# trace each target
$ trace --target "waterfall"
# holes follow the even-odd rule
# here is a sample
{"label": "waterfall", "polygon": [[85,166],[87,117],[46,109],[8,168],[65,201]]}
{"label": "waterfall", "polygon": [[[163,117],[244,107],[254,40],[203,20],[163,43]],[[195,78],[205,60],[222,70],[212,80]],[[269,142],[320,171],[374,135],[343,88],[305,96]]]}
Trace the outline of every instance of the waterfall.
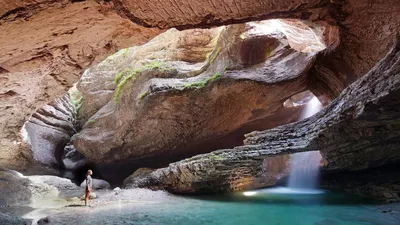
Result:
{"label": "waterfall", "polygon": [[[309,152],[304,152],[292,154],[291,159],[291,164],[288,185],[289,188],[310,189],[314,189],[318,186],[317,182],[319,178],[319,166],[321,158],[319,151],[311,151]],[[304,119],[309,117],[320,111],[322,109],[322,105],[316,97],[314,96],[307,104],[300,118],[300,119]]]}

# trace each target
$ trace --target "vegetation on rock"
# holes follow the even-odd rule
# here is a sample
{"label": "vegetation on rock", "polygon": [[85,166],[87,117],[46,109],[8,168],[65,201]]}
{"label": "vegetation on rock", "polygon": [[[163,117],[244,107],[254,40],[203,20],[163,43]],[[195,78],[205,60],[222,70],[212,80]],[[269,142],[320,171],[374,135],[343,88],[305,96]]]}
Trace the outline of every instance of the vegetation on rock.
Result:
{"label": "vegetation on rock", "polygon": [[143,99],[149,94],[148,91],[144,91],[146,92],[142,92],[139,96],[139,99],[142,100]]}
{"label": "vegetation on rock", "polygon": [[170,70],[171,68],[167,66],[162,64],[161,62],[155,61],[150,63],[149,63],[135,70],[125,69],[116,75],[114,82],[118,84],[116,89],[114,93],[114,98],[115,102],[118,102],[119,97],[121,93],[122,88],[127,82],[127,81],[131,79],[136,80],[138,75],[142,72],[148,70],[160,70],[163,72]]}
{"label": "vegetation on rock", "polygon": [[87,123],[89,124],[94,123],[95,123],[96,120],[94,119],[90,119],[90,121],[89,119]]}
{"label": "vegetation on rock", "polygon": [[184,86],[186,88],[195,88],[197,89],[205,87],[208,82],[211,82],[217,80],[221,75],[222,74],[218,73],[218,72],[213,75],[214,76],[209,77],[206,79],[202,81],[198,81],[189,83]]}
{"label": "vegetation on rock", "polygon": [[68,93],[69,93],[70,99],[71,102],[73,106],[75,111],[76,119],[80,119],[81,117],[81,110],[83,103],[84,100],[82,94],[77,90],[75,86],[74,87],[70,89]]}

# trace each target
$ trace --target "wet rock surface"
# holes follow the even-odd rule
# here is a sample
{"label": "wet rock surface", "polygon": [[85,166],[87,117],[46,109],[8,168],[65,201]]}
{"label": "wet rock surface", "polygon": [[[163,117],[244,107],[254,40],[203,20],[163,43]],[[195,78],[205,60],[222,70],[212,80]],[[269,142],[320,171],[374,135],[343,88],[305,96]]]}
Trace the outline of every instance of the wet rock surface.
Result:
{"label": "wet rock surface", "polygon": [[[345,177],[342,172],[331,173],[327,173],[322,176],[321,185],[325,188],[341,190],[368,198],[376,199],[390,203],[393,202],[400,202],[400,173],[398,164],[391,164],[387,165],[384,165],[380,167],[357,171],[346,171]],[[397,214],[399,215],[399,208]]]}

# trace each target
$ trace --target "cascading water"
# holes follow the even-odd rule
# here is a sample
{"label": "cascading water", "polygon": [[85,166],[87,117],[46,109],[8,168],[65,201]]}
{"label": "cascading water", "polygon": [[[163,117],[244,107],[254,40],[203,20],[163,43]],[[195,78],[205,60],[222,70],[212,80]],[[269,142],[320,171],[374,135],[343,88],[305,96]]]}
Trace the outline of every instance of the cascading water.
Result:
{"label": "cascading water", "polygon": [[[291,164],[288,185],[289,188],[304,189],[315,189],[317,186],[318,177],[319,173],[319,166],[321,158],[319,151],[311,151],[309,152],[304,152],[292,154],[291,159]],[[304,119],[309,117],[320,111],[322,109],[322,105],[316,97],[314,96],[306,105],[303,113],[299,119]]]}
{"label": "cascading water", "polygon": [[[242,193],[246,196],[261,195],[269,195],[274,194],[281,196],[291,195],[316,194],[320,194],[324,193],[324,191],[316,189],[318,185],[317,181],[319,177],[319,167],[321,159],[322,158],[319,151],[312,151],[308,152],[295,153],[291,155],[290,168],[289,178],[287,187],[282,187],[270,188],[254,191],[249,191]],[[318,112],[323,108],[322,105],[314,95],[307,103],[301,116],[299,120],[307,118],[313,115]]]}

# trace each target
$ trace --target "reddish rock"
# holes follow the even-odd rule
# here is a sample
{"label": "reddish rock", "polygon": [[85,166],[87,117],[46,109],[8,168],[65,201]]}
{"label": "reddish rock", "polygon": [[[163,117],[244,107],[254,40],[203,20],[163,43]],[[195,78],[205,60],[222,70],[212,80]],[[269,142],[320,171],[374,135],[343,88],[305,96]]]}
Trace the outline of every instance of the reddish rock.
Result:
{"label": "reddish rock", "polygon": [[25,0],[21,1],[10,1],[0,0],[0,7],[0,131],[0,165],[16,168],[23,168],[32,157],[30,152],[22,143],[20,132],[23,124],[35,111],[56,98],[63,96],[67,91],[79,78],[84,69],[102,60],[107,56],[122,48],[144,43],[161,31],[157,29],[146,29],[118,16],[112,9],[107,9],[93,1],[78,2],[72,3],[66,0],[58,1]]}

